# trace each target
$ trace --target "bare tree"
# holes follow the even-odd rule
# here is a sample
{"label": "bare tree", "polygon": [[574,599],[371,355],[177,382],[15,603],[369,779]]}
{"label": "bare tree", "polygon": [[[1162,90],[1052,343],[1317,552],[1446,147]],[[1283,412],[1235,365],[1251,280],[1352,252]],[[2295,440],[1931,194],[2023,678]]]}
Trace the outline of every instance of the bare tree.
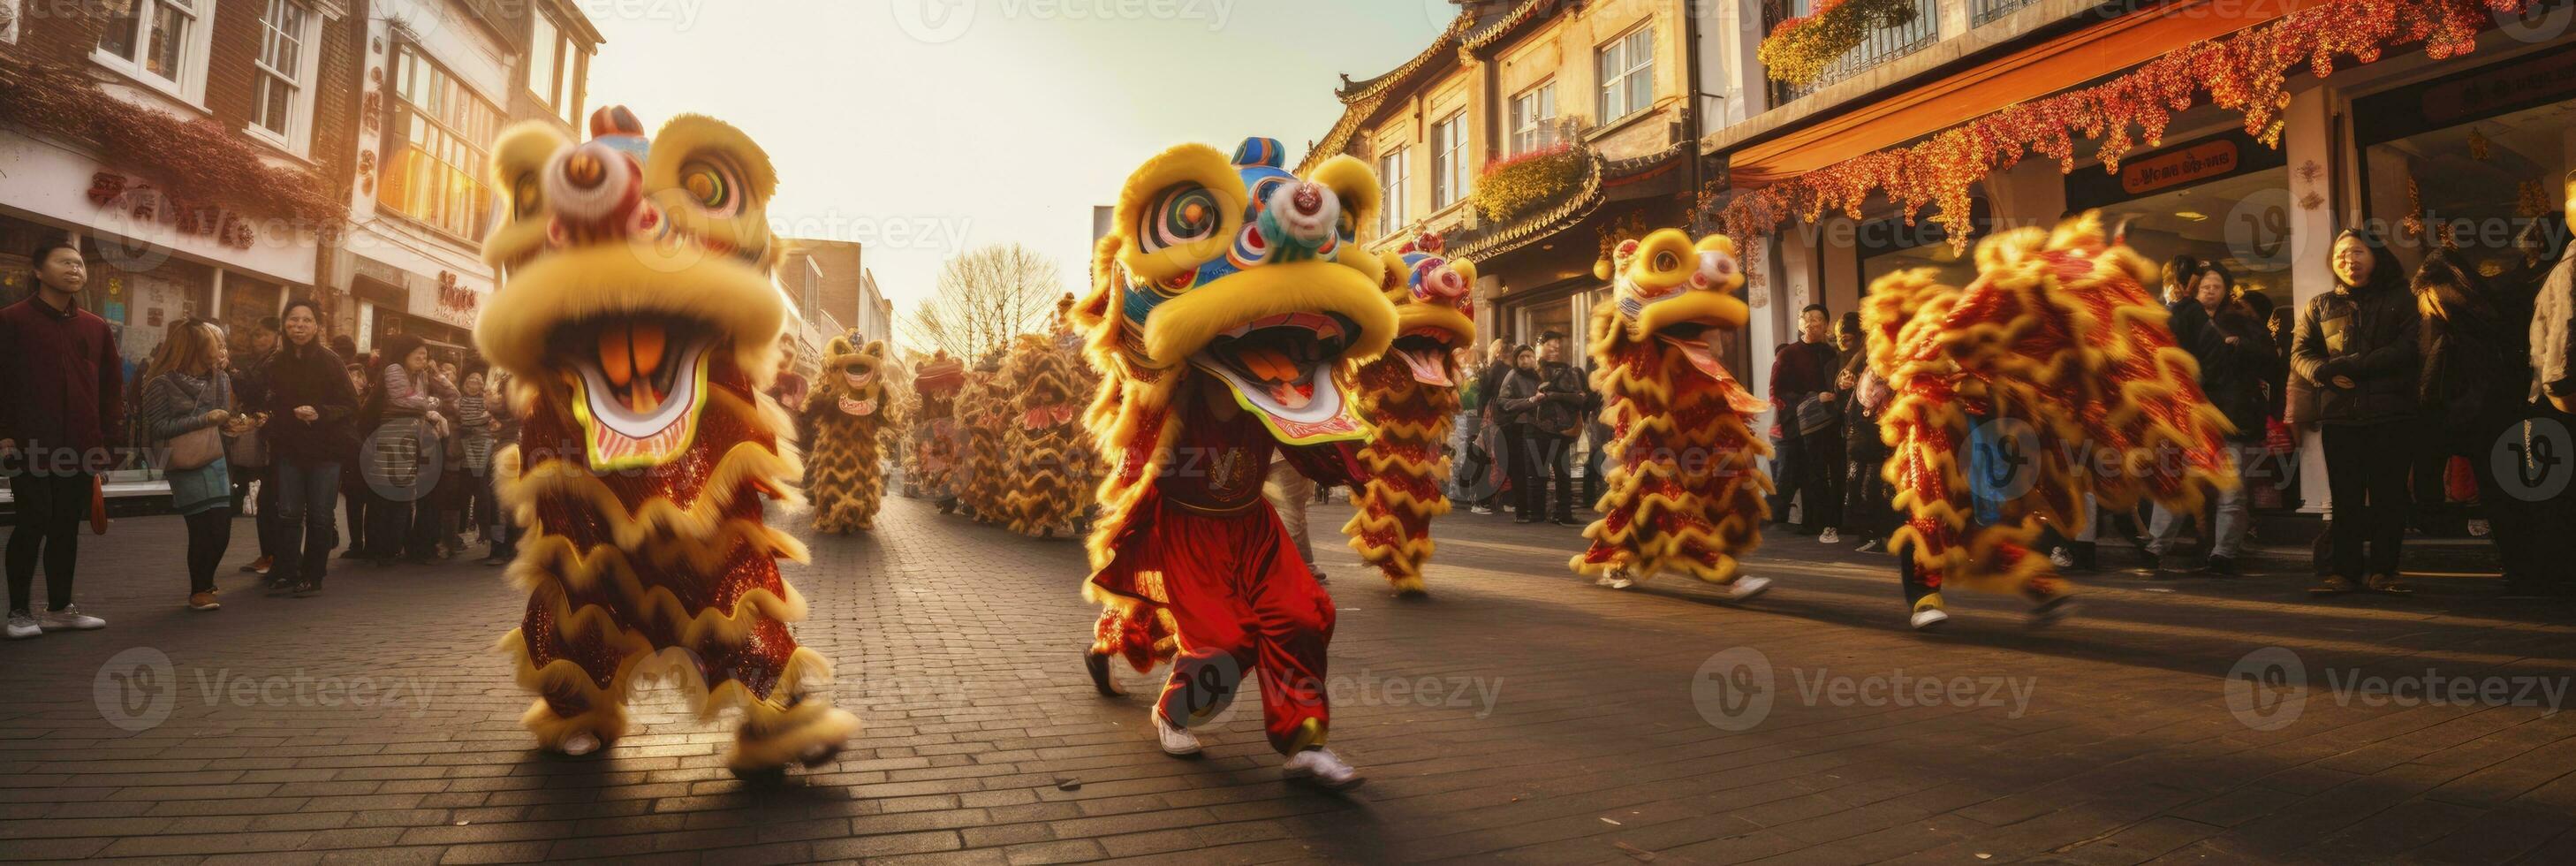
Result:
{"label": "bare tree", "polygon": [[1004,348],[1014,336],[1044,329],[1063,290],[1056,262],[1015,243],[984,246],[952,257],[944,262],[933,297],[915,306],[904,321],[904,341],[922,350],[941,349],[971,364]]}

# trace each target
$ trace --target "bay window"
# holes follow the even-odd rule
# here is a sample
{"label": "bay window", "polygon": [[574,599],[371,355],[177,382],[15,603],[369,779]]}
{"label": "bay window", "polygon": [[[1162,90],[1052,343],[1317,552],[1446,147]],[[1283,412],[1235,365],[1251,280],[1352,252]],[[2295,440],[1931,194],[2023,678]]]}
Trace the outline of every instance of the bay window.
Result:
{"label": "bay window", "polygon": [[397,45],[393,64],[395,79],[380,205],[464,240],[478,240],[486,225],[492,196],[484,181],[488,144],[496,137],[502,112],[407,42]]}

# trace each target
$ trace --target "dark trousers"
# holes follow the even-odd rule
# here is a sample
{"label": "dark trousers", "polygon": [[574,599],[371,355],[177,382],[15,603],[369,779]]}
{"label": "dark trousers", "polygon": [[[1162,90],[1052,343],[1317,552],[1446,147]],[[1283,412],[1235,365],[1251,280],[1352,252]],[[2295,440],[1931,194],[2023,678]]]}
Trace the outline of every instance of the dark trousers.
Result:
{"label": "dark trousers", "polygon": [[423,474],[413,489],[392,491],[369,505],[368,552],[379,561],[403,558],[426,561],[435,558],[440,526],[441,505],[437,478]]}
{"label": "dark trousers", "polygon": [[339,541],[333,519],[333,504],[339,493],[341,466],[335,462],[308,464],[282,461],[273,467],[272,483],[281,489],[278,502],[278,527],[274,547],[278,554],[270,573],[272,583],[310,583],[318,586],[326,575],[330,554]]}
{"label": "dark trousers", "polygon": [[1882,474],[1883,455],[1863,454],[1847,460],[1843,486],[1843,501],[1841,522],[1839,528],[1853,532],[1866,539],[1883,537],[1888,531],[1887,526],[1893,517],[1893,503],[1891,491]]}
{"label": "dark trousers", "polygon": [[[1804,534],[1816,534],[1825,528],[1836,527],[1843,507],[1837,493],[1837,475],[1844,466],[1842,433],[1837,427],[1829,426],[1816,432],[1785,437],[1784,471],[1795,473],[1780,486],[1783,507],[1788,506],[1788,498],[1794,493],[1800,505],[1799,531]],[[1778,519],[1786,519],[1784,511],[1774,515]]]}
{"label": "dark trousers", "polygon": [[215,574],[229,546],[232,530],[233,512],[228,508],[211,508],[204,511],[183,516],[188,535],[186,554],[191,594],[215,591]]}
{"label": "dark trousers", "polygon": [[1585,459],[1585,470],[1581,485],[1581,504],[1588,508],[1599,501],[1607,449],[1611,446],[1606,436],[1595,437]]}
{"label": "dark trousers", "polygon": [[258,483],[257,507],[254,517],[254,536],[261,557],[273,557],[276,552],[274,545],[278,532],[276,513],[278,494],[275,471],[270,467],[250,468],[234,467],[234,480],[230,514],[238,516],[242,511],[253,481]]}
{"label": "dark trousers", "polygon": [[90,474],[72,470],[50,470],[45,472],[23,471],[9,478],[15,512],[14,528],[6,545],[5,556],[10,609],[32,611],[32,583],[40,556],[47,576],[48,609],[59,610],[71,603],[81,521],[88,515],[94,481]]}
{"label": "dark trousers", "polygon": [[2371,575],[2396,575],[2408,516],[2408,476],[2413,454],[2407,422],[2389,422],[2370,425],[2324,425],[2322,435],[2332,507],[2332,561],[2334,574],[2357,582]]}
{"label": "dark trousers", "polygon": [[[2556,491],[2549,490],[2553,475],[2563,478],[2576,472],[2576,455],[2552,453],[2561,450],[2541,440],[2551,434],[2550,424],[2570,430],[2570,418],[2549,408],[2517,405],[2495,411],[2453,442],[2457,453],[2471,461],[2478,485],[2481,509],[2488,520],[2507,586],[2519,590],[2540,590],[2551,584],[2575,584],[2576,571],[2567,564],[2576,560],[2576,537],[2565,530],[2576,525],[2576,483],[2560,483]],[[2495,459],[2500,449],[2506,460]]]}
{"label": "dark trousers", "polygon": [[342,499],[346,525],[349,531],[349,546],[353,557],[371,555],[368,549],[368,534],[370,530],[370,513],[378,499],[362,482],[353,488],[344,483]]}
{"label": "dark trousers", "polygon": [[[1570,521],[1575,492],[1571,475],[1570,438],[1530,428],[1522,428],[1520,437],[1522,453],[1516,461],[1521,473],[1515,480],[1519,505],[1517,516],[1524,519]],[[1548,493],[1551,480],[1555,491],[1552,512]]]}

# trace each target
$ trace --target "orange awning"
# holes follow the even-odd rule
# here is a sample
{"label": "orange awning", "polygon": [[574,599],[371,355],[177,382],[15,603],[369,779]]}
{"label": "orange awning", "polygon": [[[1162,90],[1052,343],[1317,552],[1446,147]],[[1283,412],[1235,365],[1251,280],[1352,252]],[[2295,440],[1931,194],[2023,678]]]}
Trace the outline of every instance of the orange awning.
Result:
{"label": "orange awning", "polygon": [[1836,163],[1848,158],[1899,145],[2016,103],[2044,96],[2135,66],[2197,41],[2213,39],[2323,3],[2328,0],[2285,0],[2275,3],[2192,0],[2108,20],[2011,53],[1950,76],[1874,99],[1853,102],[1846,110],[1811,125],[1733,150],[1728,159],[1732,183],[1739,187],[1760,187]]}

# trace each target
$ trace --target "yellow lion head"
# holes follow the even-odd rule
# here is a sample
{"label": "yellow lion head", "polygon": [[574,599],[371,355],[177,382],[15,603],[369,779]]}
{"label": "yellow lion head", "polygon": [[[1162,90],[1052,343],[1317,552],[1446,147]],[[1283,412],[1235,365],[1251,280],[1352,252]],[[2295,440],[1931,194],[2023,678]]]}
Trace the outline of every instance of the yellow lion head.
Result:
{"label": "yellow lion head", "polygon": [[545,124],[525,123],[504,132],[493,152],[494,179],[507,194],[503,221],[485,237],[484,258],[507,273],[506,286],[485,310],[476,336],[483,356],[532,385],[550,404],[570,406],[593,472],[659,466],[680,457],[699,439],[700,417],[713,390],[757,394],[774,374],[776,344],[789,310],[769,278],[775,252],[764,213],[777,181],[767,155],[736,128],[703,116],[681,115],[648,140],[635,116],[620,106],[593,115],[591,141],[574,144]]}
{"label": "yellow lion head", "polygon": [[1456,377],[1454,350],[1475,341],[1472,294],[1478,272],[1471,261],[1445,257],[1445,243],[1439,234],[1427,232],[1386,255],[1386,296],[1397,312],[1397,336],[1389,352],[1403,362],[1419,383],[1436,386],[1452,386]]}
{"label": "yellow lion head", "polygon": [[1732,294],[1745,282],[1733,241],[1722,235],[1708,235],[1694,244],[1683,230],[1664,229],[1619,244],[1599,275],[1615,283],[1609,318],[1600,322],[1593,339],[1596,353],[1621,343],[1640,345],[1656,339],[1684,353],[1694,367],[1714,378],[1724,378],[1705,336],[1712,329],[1740,330],[1749,318],[1749,306]]}
{"label": "yellow lion head", "polygon": [[870,341],[862,347],[853,347],[849,334],[831,338],[825,347],[821,373],[814,389],[814,399],[831,399],[841,412],[856,417],[876,415],[882,407],[886,390],[883,372],[887,350],[883,341]]}

